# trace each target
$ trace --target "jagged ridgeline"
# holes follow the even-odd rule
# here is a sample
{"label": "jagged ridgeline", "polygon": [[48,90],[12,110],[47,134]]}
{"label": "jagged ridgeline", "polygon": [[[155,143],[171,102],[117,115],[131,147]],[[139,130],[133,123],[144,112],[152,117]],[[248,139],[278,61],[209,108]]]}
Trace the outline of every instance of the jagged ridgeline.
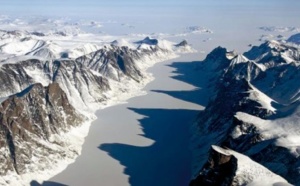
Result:
{"label": "jagged ridgeline", "polygon": [[102,47],[91,45],[85,45],[81,48],[59,52],[55,43],[31,38],[32,33],[1,31],[3,41],[7,38],[9,42],[0,47],[0,51],[10,57],[0,62],[0,96],[1,100],[0,113],[0,149],[1,153],[0,160],[0,185],[13,184],[22,185],[30,182],[35,174],[45,174],[49,176],[47,171],[55,168],[62,163],[67,164],[73,161],[80,152],[84,136],[80,131],[73,135],[72,131],[81,127],[83,123],[90,122],[94,117],[94,111],[106,105],[109,100],[124,93],[129,92],[133,88],[139,89],[152,79],[145,71],[150,66],[157,62],[176,57],[179,52],[194,52],[185,40],[180,44],[176,44],[163,40],[152,39],[148,37],[132,44],[137,47],[119,46],[118,41]]}
{"label": "jagged ridgeline", "polygon": [[[299,108],[300,100],[300,49],[297,45],[275,41],[269,41],[259,46],[252,47],[249,51],[240,56],[221,47],[214,49],[201,64],[202,68],[211,71],[210,85],[214,92],[204,112],[200,114],[195,126],[197,132],[194,136],[195,143],[194,180],[190,185],[215,185],[212,183],[219,183],[216,185],[246,185],[250,183],[270,184],[280,182],[284,185],[288,185],[287,181],[292,184],[300,185],[300,136],[300,112]],[[259,176],[258,172],[263,170],[254,168],[248,165],[250,160],[245,161],[246,155],[272,172]],[[213,146],[212,151],[209,155],[212,144],[233,150],[219,150],[223,148]],[[231,155],[237,159],[237,168],[235,163],[230,163]],[[223,172],[235,169],[234,173]],[[222,169],[229,166],[228,170]]]}

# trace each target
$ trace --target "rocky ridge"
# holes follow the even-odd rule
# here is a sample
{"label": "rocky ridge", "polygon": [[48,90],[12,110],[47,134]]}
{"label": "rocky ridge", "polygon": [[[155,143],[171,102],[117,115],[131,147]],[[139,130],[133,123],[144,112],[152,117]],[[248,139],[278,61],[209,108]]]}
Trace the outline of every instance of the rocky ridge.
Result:
{"label": "rocky ridge", "polygon": [[[210,77],[210,85],[214,93],[211,98],[204,112],[200,114],[198,120],[194,126],[198,132],[194,135],[195,145],[195,181],[202,175],[198,173],[205,171],[205,160],[210,157],[208,151],[212,145],[216,145],[232,149],[249,157],[287,180],[293,184],[300,185],[299,174],[297,170],[299,169],[299,154],[297,150],[299,145],[293,142],[297,138],[293,138],[298,132],[299,104],[300,96],[299,98],[300,84],[297,82],[300,77],[299,53],[300,49],[291,44],[275,41],[269,41],[257,47],[256,46],[242,55],[238,55],[233,52],[228,52],[223,48],[217,48],[210,53],[201,65],[204,69],[209,70],[215,74]],[[246,183],[253,181],[249,178]],[[254,172],[249,171],[249,176]],[[211,179],[209,176],[204,179]]]}

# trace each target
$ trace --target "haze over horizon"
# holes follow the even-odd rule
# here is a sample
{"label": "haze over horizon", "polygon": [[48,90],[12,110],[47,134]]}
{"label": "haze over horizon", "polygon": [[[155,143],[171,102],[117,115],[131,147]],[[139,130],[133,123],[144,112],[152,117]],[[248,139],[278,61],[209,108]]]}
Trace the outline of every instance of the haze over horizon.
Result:
{"label": "haze over horizon", "polygon": [[297,13],[300,2],[296,0],[284,0],[262,1],[256,0],[250,1],[228,0],[230,1],[217,0],[213,1],[201,0],[167,0],[161,1],[157,0],[149,1],[139,1],[135,0],[125,1],[119,0],[107,1],[85,0],[87,1],[71,0],[67,0],[61,1],[57,0],[47,1],[31,0],[27,1],[17,0],[12,1],[5,1],[1,3],[0,10],[1,14],[16,15],[29,15],[52,16],[69,16],[73,17],[106,16],[141,16],[145,17],[166,16],[190,17],[191,16],[200,18],[205,15],[210,17],[213,15],[218,16],[225,12],[229,12],[238,7],[241,12],[250,11],[253,9],[260,9],[271,13],[277,11],[282,11],[282,13],[289,15],[294,15]]}

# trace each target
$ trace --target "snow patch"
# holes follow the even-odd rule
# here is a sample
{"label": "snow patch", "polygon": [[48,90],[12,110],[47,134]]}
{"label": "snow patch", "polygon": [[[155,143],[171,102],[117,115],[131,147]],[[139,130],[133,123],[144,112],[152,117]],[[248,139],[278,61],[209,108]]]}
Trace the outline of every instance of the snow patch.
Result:
{"label": "snow patch", "polygon": [[241,54],[234,56],[234,57],[228,54],[226,54],[226,56],[228,59],[232,59],[230,66],[242,63],[246,63],[249,62],[249,59],[248,59],[244,56]]}
{"label": "snow patch", "polygon": [[101,47],[96,44],[88,43],[84,44],[82,44],[74,48],[70,49],[65,52],[62,52],[62,55],[65,54],[67,55],[65,57],[71,58],[74,59],[79,57],[96,51],[100,49]]}
{"label": "snow patch", "polygon": [[275,139],[275,145],[289,149],[292,154],[296,157],[300,157],[300,120],[299,109],[289,117],[277,119],[275,120],[265,120],[255,116],[246,113],[240,112],[239,112],[234,116],[238,119],[245,122],[253,124],[260,132],[264,139],[265,140],[271,139]]}
{"label": "snow patch", "polygon": [[277,103],[277,102],[269,97],[265,94],[263,93],[250,83],[249,84],[251,88],[252,89],[248,91],[249,95],[249,99],[257,102],[260,104],[261,104],[262,108],[264,108],[271,111],[275,113],[276,111],[276,110],[272,105],[272,103]]}

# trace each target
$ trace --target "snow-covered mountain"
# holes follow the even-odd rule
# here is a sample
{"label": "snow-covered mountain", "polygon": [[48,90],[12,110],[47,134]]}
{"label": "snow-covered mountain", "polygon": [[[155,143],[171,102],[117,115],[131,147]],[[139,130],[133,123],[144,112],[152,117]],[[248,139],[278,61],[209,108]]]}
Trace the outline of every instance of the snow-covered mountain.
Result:
{"label": "snow-covered mountain", "polygon": [[0,72],[1,89],[3,90],[0,95],[4,97],[20,92],[29,86],[35,83],[41,83],[45,86],[53,82],[57,82],[70,99],[71,104],[78,108],[84,109],[88,109],[87,104],[91,103],[99,102],[105,98],[103,92],[110,89],[108,84],[108,80],[100,75],[95,73],[80,63],[72,60],[59,60],[45,61],[34,59],[12,63],[8,63],[1,65]]}
{"label": "snow-covered mountain", "polygon": [[[100,108],[123,101],[132,96],[140,93],[142,87],[152,79],[151,75],[146,73],[146,69],[155,63],[175,57],[180,53],[195,51],[185,42],[178,44],[164,40],[160,40],[147,37],[142,40],[132,41],[120,39],[127,42],[99,43],[84,43],[86,38],[77,37],[78,41],[74,42],[70,36],[64,34],[48,35],[42,32],[14,31],[2,31],[0,33],[0,85],[1,89],[0,94],[1,105],[0,110],[1,125],[0,130],[0,148],[2,156],[0,164],[2,168],[0,172],[0,185],[22,185],[27,184],[33,179],[46,179],[65,168],[67,164],[71,163],[80,153],[83,140],[88,130],[90,122],[95,118],[94,112]],[[121,46],[125,43],[129,46]]]}
{"label": "snow-covered mountain", "polygon": [[[193,141],[195,148],[195,179],[206,179],[202,172],[205,171],[205,163],[209,156],[209,150],[213,144],[231,149],[249,157],[266,168],[285,179],[292,184],[300,185],[300,179],[299,171],[300,167],[299,150],[299,125],[300,83],[298,82],[300,77],[300,60],[299,56],[300,48],[294,45],[283,42],[273,41],[269,41],[259,46],[252,47],[248,52],[239,55],[234,52],[229,52],[225,49],[220,47],[213,50],[201,64],[201,68],[211,72],[210,82],[210,86],[212,90],[212,96],[204,112],[200,114],[198,119],[194,127],[197,132],[193,137]],[[255,178],[259,171],[253,168],[249,168],[246,172],[247,182],[240,182],[230,181],[223,184],[227,185],[241,185],[251,183]],[[242,162],[236,157],[239,164],[246,169],[248,163]],[[237,172],[233,179],[242,179]]]}

